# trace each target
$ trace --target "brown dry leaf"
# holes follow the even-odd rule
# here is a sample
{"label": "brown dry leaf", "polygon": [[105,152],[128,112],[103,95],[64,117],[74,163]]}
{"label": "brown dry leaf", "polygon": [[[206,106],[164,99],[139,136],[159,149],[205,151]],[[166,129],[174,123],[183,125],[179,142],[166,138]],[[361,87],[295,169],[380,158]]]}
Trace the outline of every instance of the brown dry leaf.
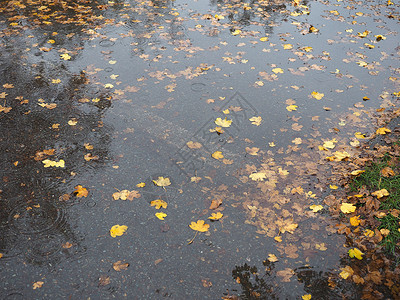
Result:
{"label": "brown dry leaf", "polygon": [[297,123],[293,123],[295,124],[292,124],[292,130],[296,131],[300,131],[302,128],[304,126]]}
{"label": "brown dry leaf", "polygon": [[39,161],[43,159],[47,156],[49,156],[54,155],[55,149],[47,149],[49,150],[44,149],[46,150],[36,152],[34,159],[37,161]]}
{"label": "brown dry leaf", "polygon": [[354,283],[359,284],[364,284],[364,282],[365,282],[363,278],[358,275],[353,275],[352,278],[354,282]]}
{"label": "brown dry leaf", "polygon": [[382,176],[387,177],[394,176],[395,174],[395,173],[390,167],[386,167],[382,169],[381,172]]}
{"label": "brown dry leaf", "polygon": [[116,261],[118,262],[113,263],[113,269],[116,271],[127,270],[128,266],[129,268],[129,263],[124,262],[120,261]]}
{"label": "brown dry leaf", "polygon": [[289,268],[285,268],[284,270],[277,271],[277,275],[280,277],[282,277],[282,282],[290,282],[290,278],[295,274],[293,270]]}
{"label": "brown dry leaf", "polygon": [[110,284],[110,277],[105,275],[101,275],[99,279],[99,286],[105,286],[109,284]]}
{"label": "brown dry leaf", "polygon": [[368,281],[373,281],[375,284],[380,285],[382,282],[382,276],[379,271],[370,271],[365,278]]}
{"label": "brown dry leaf", "polygon": [[202,144],[198,142],[196,142],[190,141],[185,144],[191,149],[198,149],[202,147]]}
{"label": "brown dry leaf", "polygon": [[249,148],[251,147],[246,147],[245,149],[247,153],[251,155],[256,156],[258,155],[258,152],[260,149],[256,147]]}
{"label": "brown dry leaf", "polygon": [[215,209],[219,207],[222,203],[222,199],[215,199],[214,201],[213,199],[209,208],[210,209]]}
{"label": "brown dry leaf", "polygon": [[8,113],[12,108],[13,107],[3,107],[1,104],[0,107],[0,112]]}

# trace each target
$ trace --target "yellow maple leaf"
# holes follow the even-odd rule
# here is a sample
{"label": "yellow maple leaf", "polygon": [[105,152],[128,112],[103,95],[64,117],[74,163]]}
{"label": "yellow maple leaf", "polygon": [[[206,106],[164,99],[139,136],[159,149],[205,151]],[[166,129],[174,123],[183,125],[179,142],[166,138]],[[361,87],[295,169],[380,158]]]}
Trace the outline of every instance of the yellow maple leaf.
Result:
{"label": "yellow maple leaf", "polygon": [[146,184],[143,182],[138,183],[136,186],[139,187],[145,187]]}
{"label": "yellow maple leaf", "polygon": [[353,226],[357,226],[359,225],[361,221],[360,219],[360,215],[356,216],[354,216],[350,218],[350,224]]}
{"label": "yellow maple leaf", "polygon": [[161,176],[156,180],[153,180],[153,181],[155,185],[163,187],[171,185],[170,179],[169,178],[165,178]]}
{"label": "yellow maple leaf", "polygon": [[360,139],[364,139],[367,137],[365,135],[360,132],[357,132],[354,134],[356,138]]}
{"label": "yellow maple leaf", "polygon": [[164,220],[164,218],[168,215],[165,213],[161,212],[159,213],[155,213],[155,215],[158,219],[163,220]]}
{"label": "yellow maple leaf", "polygon": [[324,94],[322,93],[318,93],[320,92],[313,91],[311,94],[312,97],[318,100],[321,100],[324,96]]}
{"label": "yellow maple leaf", "polygon": [[323,206],[321,205],[314,205],[316,204],[312,205],[309,207],[313,212],[317,212],[323,209]]}
{"label": "yellow maple leaf", "polygon": [[343,279],[347,279],[348,277],[353,275],[354,273],[353,269],[349,266],[345,266],[347,267],[341,268],[342,272],[339,274]]}
{"label": "yellow maple leaf", "polygon": [[339,151],[337,151],[334,153],[335,161],[341,161],[351,156],[350,155],[350,154],[345,151],[341,152]]}
{"label": "yellow maple leaf", "polygon": [[266,177],[266,173],[262,172],[256,172],[258,173],[253,173],[249,175],[249,178],[255,181],[263,181]]}
{"label": "yellow maple leaf", "polygon": [[391,132],[391,130],[385,127],[384,127],[377,129],[376,134],[383,135],[384,135]]}
{"label": "yellow maple leaf", "polygon": [[364,235],[367,237],[373,237],[375,233],[373,233],[375,232],[369,229],[367,229],[364,231]]}
{"label": "yellow maple leaf", "polygon": [[77,197],[87,197],[88,195],[88,190],[81,185],[77,185],[79,186],[76,186],[74,192],[73,192],[76,196]]}
{"label": "yellow maple leaf", "polygon": [[211,155],[214,159],[218,159],[216,160],[220,159],[224,158],[224,157],[221,151],[216,151]]}
{"label": "yellow maple leaf", "polygon": [[231,126],[232,120],[227,120],[227,118],[224,119],[218,118],[214,121],[215,124],[219,126],[224,127],[226,128]]}
{"label": "yellow maple leaf", "polygon": [[288,232],[292,234],[294,233],[294,231],[298,226],[298,224],[294,223],[291,222],[293,221],[287,220],[283,223],[285,224],[280,228],[280,232],[283,233]]}
{"label": "yellow maple leaf", "polygon": [[310,300],[312,296],[310,295],[312,294],[307,294],[302,296],[302,300]]}
{"label": "yellow maple leaf", "polygon": [[116,236],[120,236],[124,234],[128,227],[125,225],[114,225],[110,230],[110,234],[114,239]]}
{"label": "yellow maple leaf", "polygon": [[155,200],[151,201],[151,206],[155,206],[156,209],[160,209],[161,207],[163,208],[167,208],[167,206],[168,204],[164,201],[160,199]]}
{"label": "yellow maple leaf", "polygon": [[374,196],[375,196],[379,199],[385,196],[389,196],[389,192],[385,189],[381,189],[381,190],[376,191],[370,194]]}
{"label": "yellow maple leaf", "polygon": [[285,108],[289,111],[296,111],[298,107],[297,105],[289,105]]}
{"label": "yellow maple leaf", "polygon": [[356,206],[352,205],[354,204],[348,203],[343,202],[341,205],[340,210],[344,213],[351,213],[355,211],[356,210]]}
{"label": "yellow maple leaf", "polygon": [[358,260],[362,260],[363,257],[361,256],[365,253],[361,252],[358,248],[353,248],[348,251],[349,256],[352,258],[354,257],[358,259]]}
{"label": "yellow maple leaf", "polygon": [[205,224],[205,221],[203,220],[199,220],[196,222],[191,222],[191,224],[189,226],[191,229],[196,231],[203,232],[207,232],[209,229],[210,224]]}
{"label": "yellow maple leaf", "polygon": [[212,213],[210,217],[207,219],[214,220],[218,220],[222,218],[223,216],[223,214],[219,212],[215,213]]}

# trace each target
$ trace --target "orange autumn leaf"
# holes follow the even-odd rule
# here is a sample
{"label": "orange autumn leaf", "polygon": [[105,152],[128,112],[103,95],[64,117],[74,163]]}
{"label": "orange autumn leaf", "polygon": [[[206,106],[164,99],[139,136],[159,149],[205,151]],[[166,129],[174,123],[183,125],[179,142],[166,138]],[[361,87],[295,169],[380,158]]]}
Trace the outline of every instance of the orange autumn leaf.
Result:
{"label": "orange autumn leaf", "polygon": [[354,216],[350,218],[350,224],[353,226],[358,226],[360,224],[361,220],[359,219],[360,217],[360,215],[356,216]]}
{"label": "orange autumn leaf", "polygon": [[215,213],[212,213],[210,217],[208,219],[217,221],[218,220],[222,218],[223,216],[223,214],[219,212]]}
{"label": "orange autumn leaf", "polygon": [[74,192],[73,192],[76,196],[77,197],[87,197],[88,195],[88,190],[82,186],[81,185],[77,185],[79,186],[76,186]]}

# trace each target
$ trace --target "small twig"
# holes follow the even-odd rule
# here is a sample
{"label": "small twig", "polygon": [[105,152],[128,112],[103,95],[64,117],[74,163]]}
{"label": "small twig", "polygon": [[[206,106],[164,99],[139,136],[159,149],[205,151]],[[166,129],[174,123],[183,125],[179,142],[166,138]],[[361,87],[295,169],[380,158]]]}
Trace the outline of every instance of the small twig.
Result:
{"label": "small twig", "polygon": [[194,236],[188,243],[189,246],[191,243],[193,243],[193,242],[196,237],[198,233],[198,232],[197,230]]}

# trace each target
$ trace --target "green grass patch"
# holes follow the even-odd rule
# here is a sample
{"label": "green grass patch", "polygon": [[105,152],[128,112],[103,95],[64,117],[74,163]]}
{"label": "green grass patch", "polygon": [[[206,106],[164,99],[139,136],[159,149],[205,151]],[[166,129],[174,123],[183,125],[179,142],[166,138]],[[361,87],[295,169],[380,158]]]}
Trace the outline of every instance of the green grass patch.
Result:
{"label": "green grass patch", "polygon": [[[391,157],[388,153],[385,156],[372,163],[364,169],[365,171],[351,181],[350,187],[353,192],[358,192],[364,185],[371,193],[378,190],[385,189],[389,192],[389,195],[381,201],[379,210],[385,210],[400,209],[400,162],[399,157]],[[386,216],[379,219],[381,223],[378,229],[386,229],[391,230],[389,234],[383,238],[382,243],[386,250],[394,254],[398,247],[397,244],[400,240],[399,224],[400,218],[394,216],[388,212]],[[395,176],[384,177],[381,172],[385,167],[389,167],[395,172]]]}

